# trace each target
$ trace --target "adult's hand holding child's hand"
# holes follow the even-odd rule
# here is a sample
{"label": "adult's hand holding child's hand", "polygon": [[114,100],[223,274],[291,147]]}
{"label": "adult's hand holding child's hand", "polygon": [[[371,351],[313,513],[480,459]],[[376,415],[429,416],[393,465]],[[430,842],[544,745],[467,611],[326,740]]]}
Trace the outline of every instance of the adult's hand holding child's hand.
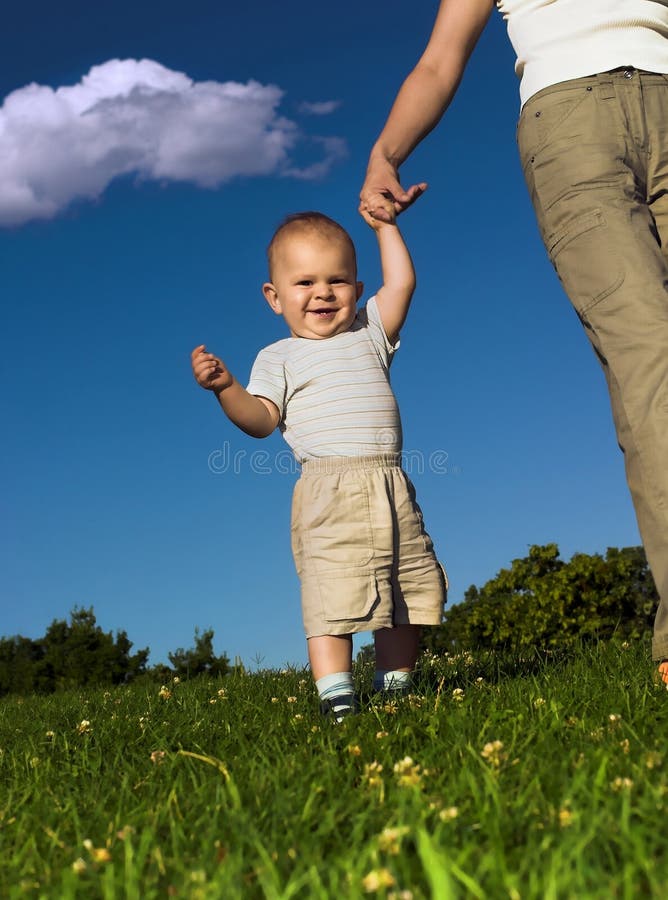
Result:
{"label": "adult's hand holding child's hand", "polygon": [[377,231],[384,226],[396,224],[396,212],[393,204],[389,199],[383,198],[383,205],[376,207],[376,213],[373,215],[367,210],[361,202],[358,208],[359,213],[368,225],[375,231]]}
{"label": "adult's hand holding child's hand", "polygon": [[[368,212],[370,216],[384,222],[391,222],[399,214],[415,202],[427,188],[427,184],[423,182],[410,186],[407,190],[403,189],[399,181],[397,169],[385,158],[373,155],[369,162],[365,180],[360,193],[360,211],[364,216],[364,211]],[[394,210],[394,216],[391,216],[389,209],[390,204]]]}
{"label": "adult's hand holding child's hand", "polygon": [[218,393],[231,385],[234,379],[222,360],[207,351],[205,345],[200,345],[192,351],[191,358],[193,373],[198,384],[203,388]]}

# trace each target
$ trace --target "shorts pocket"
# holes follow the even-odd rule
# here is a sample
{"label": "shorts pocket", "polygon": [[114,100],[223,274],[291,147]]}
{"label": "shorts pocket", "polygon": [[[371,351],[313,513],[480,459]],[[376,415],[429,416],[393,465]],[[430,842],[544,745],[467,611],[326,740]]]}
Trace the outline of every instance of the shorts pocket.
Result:
{"label": "shorts pocket", "polygon": [[325,621],[332,624],[358,621],[370,619],[379,598],[375,574],[346,574],[331,578],[322,579],[319,586],[322,605],[322,614]]}
{"label": "shorts pocket", "polygon": [[297,527],[301,533],[303,567],[307,570],[319,575],[367,566],[374,556],[373,537],[368,489],[362,472],[354,471],[341,474],[312,478],[303,482]]}

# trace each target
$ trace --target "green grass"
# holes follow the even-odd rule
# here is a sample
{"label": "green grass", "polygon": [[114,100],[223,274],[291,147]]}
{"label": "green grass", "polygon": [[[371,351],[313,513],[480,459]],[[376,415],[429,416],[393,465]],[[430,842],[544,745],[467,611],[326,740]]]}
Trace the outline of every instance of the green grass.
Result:
{"label": "green grass", "polygon": [[[600,646],[549,659],[450,658],[425,660],[421,694],[388,708],[370,700],[362,714],[338,726],[321,719],[308,672],[262,673],[168,685],[171,696],[159,696],[159,685],[137,684],[113,690],[0,700],[0,896],[4,898],[256,898],[350,898],[369,896],[404,898],[629,898],[665,896],[668,874],[666,826],[668,694],[654,679],[646,647]],[[370,671],[357,671],[362,687],[369,688]]]}

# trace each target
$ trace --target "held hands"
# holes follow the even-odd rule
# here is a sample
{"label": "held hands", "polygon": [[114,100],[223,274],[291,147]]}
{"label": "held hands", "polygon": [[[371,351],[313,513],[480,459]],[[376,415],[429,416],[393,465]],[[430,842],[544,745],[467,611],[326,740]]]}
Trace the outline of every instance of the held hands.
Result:
{"label": "held hands", "polygon": [[358,209],[359,213],[368,225],[376,232],[385,227],[396,226],[396,214],[394,204],[387,198],[382,196],[372,215],[361,201]]}
{"label": "held hands", "polygon": [[427,184],[423,182],[410,186],[405,192],[398,179],[398,173],[395,167],[387,160],[381,157],[372,157],[369,163],[366,178],[360,193],[360,203],[359,210],[366,221],[370,223],[365,213],[374,219],[388,223],[393,222],[396,216],[413,204],[424,192],[427,188]]}
{"label": "held hands", "polygon": [[203,388],[218,393],[232,385],[234,379],[222,360],[207,351],[204,345],[200,345],[192,351],[191,358],[193,373],[198,384]]}

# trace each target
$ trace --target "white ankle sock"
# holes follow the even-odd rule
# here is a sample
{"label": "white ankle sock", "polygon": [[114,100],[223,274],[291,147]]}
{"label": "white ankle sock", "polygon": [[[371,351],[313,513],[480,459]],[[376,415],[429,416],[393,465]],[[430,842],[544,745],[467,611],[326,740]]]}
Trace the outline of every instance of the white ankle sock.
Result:
{"label": "white ankle sock", "polygon": [[374,690],[400,694],[409,692],[411,684],[411,673],[409,672],[394,670],[376,670],[373,681]]}
{"label": "white ankle sock", "polygon": [[326,701],[336,699],[340,701],[330,707],[338,720],[339,714],[347,712],[354,708],[355,703],[353,677],[351,672],[339,672],[324,676],[315,682],[321,701]]}

